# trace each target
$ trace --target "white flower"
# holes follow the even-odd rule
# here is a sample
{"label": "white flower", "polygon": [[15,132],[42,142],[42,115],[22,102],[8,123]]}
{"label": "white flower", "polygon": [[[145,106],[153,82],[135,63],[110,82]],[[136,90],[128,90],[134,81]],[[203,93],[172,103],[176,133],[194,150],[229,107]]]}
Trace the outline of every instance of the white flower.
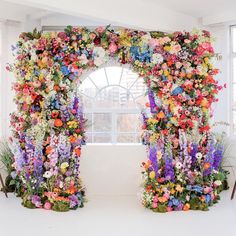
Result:
{"label": "white flower", "polygon": [[196,156],[197,160],[201,160],[202,159],[202,155],[199,151],[197,154],[196,152]]}
{"label": "white flower", "polygon": [[175,166],[177,169],[181,169],[182,165],[180,162],[177,162]]}
{"label": "white flower", "polygon": [[215,182],[214,180],[214,184],[218,186],[222,185],[222,182],[220,180],[216,180]]}
{"label": "white flower", "polygon": [[82,65],[86,65],[88,62],[87,56],[84,54],[82,54],[82,55],[77,58],[80,60],[80,61]]}
{"label": "white flower", "polygon": [[144,35],[141,37],[141,39],[144,44],[148,44],[148,43],[151,38],[150,34],[149,33]]}
{"label": "white flower", "polygon": [[152,56],[151,61],[153,64],[159,64],[163,62],[163,56],[162,55],[158,53],[154,53]]}
{"label": "white flower", "polygon": [[51,171],[46,171],[43,176],[45,178],[50,178],[52,175]]}
{"label": "white flower", "polygon": [[106,51],[101,47],[94,47],[93,52],[94,60],[94,64],[97,66],[99,66],[103,64],[107,61],[107,56],[108,58]]}

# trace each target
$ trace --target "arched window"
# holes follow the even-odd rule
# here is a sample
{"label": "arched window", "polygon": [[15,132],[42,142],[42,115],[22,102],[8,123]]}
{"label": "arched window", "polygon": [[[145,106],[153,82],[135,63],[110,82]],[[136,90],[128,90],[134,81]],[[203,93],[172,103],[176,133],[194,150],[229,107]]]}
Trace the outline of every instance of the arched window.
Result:
{"label": "arched window", "polygon": [[84,107],[84,111],[88,126],[86,135],[88,138],[87,142],[90,143],[140,143],[140,129],[141,125],[140,118],[141,107],[143,107],[147,100],[145,96],[146,86],[141,78],[130,70],[125,68],[114,66],[110,66],[108,67],[104,67],[93,72],[84,79],[79,87],[79,94],[82,99]]}

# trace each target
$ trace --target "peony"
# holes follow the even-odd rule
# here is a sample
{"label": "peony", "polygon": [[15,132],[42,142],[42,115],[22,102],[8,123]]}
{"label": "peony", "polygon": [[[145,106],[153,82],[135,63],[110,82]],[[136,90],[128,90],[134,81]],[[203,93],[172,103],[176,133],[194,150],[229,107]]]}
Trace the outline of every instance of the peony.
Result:
{"label": "peony", "polygon": [[94,59],[94,63],[96,66],[100,66],[106,62],[107,60],[107,54],[105,50],[101,47],[94,47],[93,53]]}
{"label": "peony", "polygon": [[158,53],[154,53],[152,56],[151,61],[153,64],[159,64],[163,62],[163,56],[162,55]]}

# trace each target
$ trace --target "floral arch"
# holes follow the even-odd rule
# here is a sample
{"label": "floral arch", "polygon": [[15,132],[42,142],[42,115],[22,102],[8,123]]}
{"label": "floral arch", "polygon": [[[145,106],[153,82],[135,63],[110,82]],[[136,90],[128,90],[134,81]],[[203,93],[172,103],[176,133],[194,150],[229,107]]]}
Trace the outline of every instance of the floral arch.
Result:
{"label": "floral arch", "polygon": [[211,108],[212,103],[216,101],[216,96],[221,87],[213,77],[219,72],[213,67],[212,60],[215,56],[209,32],[205,31],[183,32],[176,32],[172,34],[167,34],[159,32],[145,32],[126,29],[114,30],[109,27],[99,27],[93,31],[86,28],[79,28],[67,27],[64,32],[39,33],[35,30],[31,33],[22,33],[14,50],[16,62],[8,67],[15,74],[16,80],[14,86],[17,111],[11,115],[11,124],[13,128],[13,138],[12,147],[14,154],[16,171],[21,183],[20,193],[25,207],[52,209],[58,211],[65,211],[83,206],[84,200],[84,191],[79,176],[81,147],[85,142],[85,121],[81,103],[76,95],[77,84],[84,71],[99,67],[112,58],[122,64],[129,64],[134,72],[138,73],[144,80],[148,88],[149,103],[146,104],[151,113],[149,116],[143,111],[143,141],[148,147],[148,160],[143,164],[144,188],[142,202],[144,206],[158,212],[177,210],[199,209],[205,210],[219,199],[219,194],[226,186],[226,174],[220,165],[223,154],[223,147],[220,141],[213,136],[210,126]]}

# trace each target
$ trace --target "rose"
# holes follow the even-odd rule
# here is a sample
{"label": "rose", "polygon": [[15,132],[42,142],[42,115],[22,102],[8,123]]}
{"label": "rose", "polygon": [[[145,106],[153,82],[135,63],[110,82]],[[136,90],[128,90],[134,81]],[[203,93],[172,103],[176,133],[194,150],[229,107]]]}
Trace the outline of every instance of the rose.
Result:
{"label": "rose", "polygon": [[118,48],[117,45],[113,42],[111,43],[110,43],[109,47],[109,51],[112,55],[113,54],[117,51]]}
{"label": "rose", "polygon": [[105,27],[99,26],[101,27],[98,27],[94,30],[97,32],[100,34],[101,34],[105,31]]}

